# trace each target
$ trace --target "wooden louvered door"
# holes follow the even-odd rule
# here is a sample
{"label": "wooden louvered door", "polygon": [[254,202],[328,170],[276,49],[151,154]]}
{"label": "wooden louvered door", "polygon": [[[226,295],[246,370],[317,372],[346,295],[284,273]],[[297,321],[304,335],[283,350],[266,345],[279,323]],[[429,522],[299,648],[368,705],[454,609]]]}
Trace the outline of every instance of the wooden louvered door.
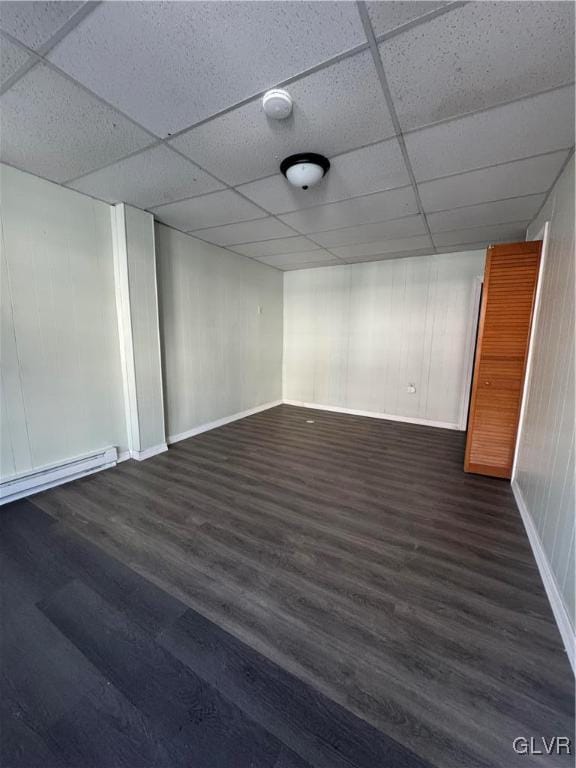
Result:
{"label": "wooden louvered door", "polygon": [[541,240],[512,244],[490,246],[487,255],[472,390],[464,469],[469,472],[510,479],[515,448],[540,260]]}

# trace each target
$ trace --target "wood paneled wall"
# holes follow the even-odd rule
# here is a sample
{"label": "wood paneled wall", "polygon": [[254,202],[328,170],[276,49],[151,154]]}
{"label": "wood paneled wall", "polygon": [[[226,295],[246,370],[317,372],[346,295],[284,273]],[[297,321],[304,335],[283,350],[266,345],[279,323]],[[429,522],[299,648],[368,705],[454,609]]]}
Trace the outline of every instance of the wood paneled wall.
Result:
{"label": "wood paneled wall", "polygon": [[1,370],[2,382],[1,443],[2,479],[108,447],[127,448],[115,302],[110,207],[83,195],[6,166],[0,167],[2,240],[1,285]]}
{"label": "wood paneled wall", "polygon": [[528,232],[529,238],[537,238],[545,221],[550,221],[550,236],[542,267],[540,308],[535,320],[531,373],[528,380],[524,419],[520,435],[515,479],[540,541],[574,631],[576,627],[575,614],[575,513],[576,505],[575,482],[575,382],[574,375],[575,357],[575,286],[574,157],[555,186],[545,207]]}
{"label": "wood paneled wall", "polygon": [[282,272],[159,224],[156,233],[160,326],[163,355],[164,387],[168,440],[206,424],[281,398],[282,350]]}
{"label": "wood paneled wall", "polygon": [[[463,397],[472,363],[469,339],[476,277],[483,275],[484,251],[475,251],[365,263],[285,273],[284,393],[287,400],[337,407],[428,421],[458,428],[462,415]],[[415,385],[415,393],[408,392],[409,384]]]}

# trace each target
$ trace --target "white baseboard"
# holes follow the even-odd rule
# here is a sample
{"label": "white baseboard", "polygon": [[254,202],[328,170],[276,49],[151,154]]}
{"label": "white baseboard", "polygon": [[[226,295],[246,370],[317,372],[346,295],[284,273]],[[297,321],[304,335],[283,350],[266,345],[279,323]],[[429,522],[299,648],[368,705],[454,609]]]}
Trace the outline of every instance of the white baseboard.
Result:
{"label": "white baseboard", "polygon": [[576,632],[572,625],[555,577],[545,552],[538,532],[533,521],[517,481],[513,480],[511,485],[515,499],[523,521],[528,537],[546,592],[572,668],[576,675]]}
{"label": "white baseboard", "polygon": [[96,472],[115,466],[118,460],[118,455],[115,446],[102,451],[77,457],[59,464],[53,464],[14,476],[0,483],[0,505],[17,500]]}
{"label": "white baseboard", "polygon": [[161,444],[154,446],[143,451],[130,451],[130,457],[138,461],[142,461],[152,457],[168,450],[168,446],[167,443],[161,443]]}
{"label": "white baseboard", "polygon": [[167,443],[170,444],[192,437],[207,431],[223,426],[227,424],[277,406],[282,404],[283,400],[275,400],[229,416],[224,417],[215,421],[207,423],[201,425],[177,434],[168,436]]}
{"label": "white baseboard", "polygon": [[166,442],[158,445],[142,451],[132,451],[128,450],[124,451],[118,455],[118,463],[121,463],[127,460],[133,459],[138,461],[142,461],[156,455],[168,450],[168,446]]}
{"label": "white baseboard", "polygon": [[300,401],[284,399],[283,403],[289,405],[352,415],[409,423],[454,430],[462,431],[462,427],[459,424],[408,417],[401,416],[384,413],[346,408],[334,406],[330,406]]}

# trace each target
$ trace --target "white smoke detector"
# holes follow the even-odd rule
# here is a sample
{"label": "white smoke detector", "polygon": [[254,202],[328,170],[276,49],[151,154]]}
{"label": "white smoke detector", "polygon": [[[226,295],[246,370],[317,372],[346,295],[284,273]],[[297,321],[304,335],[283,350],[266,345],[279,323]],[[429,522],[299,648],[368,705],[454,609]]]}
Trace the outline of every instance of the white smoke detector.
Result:
{"label": "white smoke detector", "polygon": [[287,157],[283,160],[280,166],[281,173],[285,176],[289,183],[294,186],[306,190],[318,184],[330,168],[330,161],[325,157],[315,153],[301,153]]}
{"label": "white smoke detector", "polygon": [[269,118],[280,120],[285,119],[292,113],[293,102],[291,96],[287,91],[280,89],[272,89],[265,93],[262,100],[262,106],[265,113]]}

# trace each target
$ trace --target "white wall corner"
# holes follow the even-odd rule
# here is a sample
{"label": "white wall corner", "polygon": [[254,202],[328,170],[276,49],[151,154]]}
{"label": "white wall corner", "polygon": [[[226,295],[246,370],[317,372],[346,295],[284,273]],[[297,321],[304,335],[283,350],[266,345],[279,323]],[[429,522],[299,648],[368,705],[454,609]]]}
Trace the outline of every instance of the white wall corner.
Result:
{"label": "white wall corner", "polygon": [[121,203],[111,207],[113,239],[114,272],[119,341],[122,369],[124,404],[128,450],[122,457],[142,460],[167,449],[165,435],[157,285],[156,278],[156,261],[153,219],[152,215]]}
{"label": "white wall corner", "polygon": [[526,531],[553,614],[555,619],[569,660],[573,670],[576,675],[576,632],[572,624],[559,587],[545,552],[538,532],[534,524],[529,510],[526,504],[519,485],[515,478],[511,484],[514,496],[524,524]]}
{"label": "white wall corner", "polygon": [[113,243],[114,278],[120,352],[128,449],[129,453],[140,450],[140,441],[136,387],[136,379],[134,358],[133,337],[131,318],[129,281],[128,276],[128,258],[125,205],[121,203],[111,207]]}

